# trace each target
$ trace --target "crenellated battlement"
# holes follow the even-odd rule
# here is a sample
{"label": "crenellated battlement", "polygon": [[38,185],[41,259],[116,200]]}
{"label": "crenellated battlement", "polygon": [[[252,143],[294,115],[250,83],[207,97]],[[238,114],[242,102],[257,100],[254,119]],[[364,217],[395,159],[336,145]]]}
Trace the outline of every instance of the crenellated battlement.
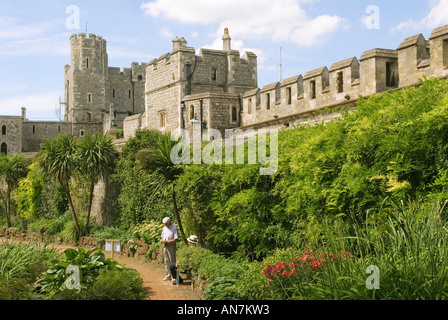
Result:
{"label": "crenellated battlement", "polygon": [[321,109],[339,104],[343,105],[357,100],[359,96],[367,96],[393,89],[399,89],[417,84],[419,79],[425,76],[445,77],[448,73],[448,25],[435,29],[427,41],[421,33],[407,38],[395,49],[388,49],[376,48],[364,52],[358,61],[356,56],[333,64],[329,70],[326,66],[307,72],[303,77],[299,75],[286,80],[279,87],[279,83],[270,84],[261,89],[256,89],[246,92],[243,97],[242,126],[248,127],[282,118]]}

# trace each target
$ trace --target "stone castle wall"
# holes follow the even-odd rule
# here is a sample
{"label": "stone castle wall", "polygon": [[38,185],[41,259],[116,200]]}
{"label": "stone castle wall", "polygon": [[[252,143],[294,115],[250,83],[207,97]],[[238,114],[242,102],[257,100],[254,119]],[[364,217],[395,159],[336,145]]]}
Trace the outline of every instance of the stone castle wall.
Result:
{"label": "stone castle wall", "polygon": [[311,112],[339,105],[345,105],[349,102],[356,102],[359,96],[366,96],[394,89],[399,89],[417,84],[419,79],[425,76],[445,77],[448,73],[448,26],[444,26],[434,30],[428,41],[421,34],[405,39],[396,50],[384,49],[374,49],[364,52],[359,60],[355,57],[333,64],[331,68],[324,67],[308,72],[305,76],[299,75],[286,80],[281,83],[273,83],[261,89],[257,89],[246,92],[243,98],[243,106],[241,126],[247,128],[278,126],[279,121],[297,120],[301,114],[307,114]]}

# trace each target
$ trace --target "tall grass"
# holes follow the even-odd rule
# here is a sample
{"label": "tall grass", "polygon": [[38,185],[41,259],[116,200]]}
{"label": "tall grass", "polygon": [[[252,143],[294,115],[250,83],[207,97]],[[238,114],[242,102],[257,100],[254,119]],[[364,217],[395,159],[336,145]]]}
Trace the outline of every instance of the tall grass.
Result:
{"label": "tall grass", "polygon": [[[355,258],[327,264],[309,285],[303,288],[303,292],[294,293],[294,298],[345,300],[370,300],[374,299],[385,300],[444,300],[448,298],[448,244],[448,225],[445,212],[445,205],[425,206],[410,201],[406,206],[402,203],[389,210],[380,210],[376,218],[367,221],[364,226],[355,225],[352,237],[343,236],[346,231],[339,227],[342,236],[331,238],[322,250],[333,251],[346,250],[354,253]],[[368,266],[376,266],[379,271],[377,284],[380,289],[367,289],[367,279],[373,274],[367,273]]]}
{"label": "tall grass", "polygon": [[15,244],[7,242],[5,243],[0,243],[0,300],[23,299],[25,293],[34,283],[40,272],[45,269],[44,262],[57,256],[56,251],[43,248],[37,243],[23,244]]}

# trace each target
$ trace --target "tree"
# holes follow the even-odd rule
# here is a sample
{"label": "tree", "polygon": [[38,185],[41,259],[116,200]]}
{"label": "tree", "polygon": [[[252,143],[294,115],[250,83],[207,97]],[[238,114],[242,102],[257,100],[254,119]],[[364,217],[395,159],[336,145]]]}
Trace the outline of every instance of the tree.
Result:
{"label": "tree", "polygon": [[79,240],[82,236],[82,232],[75,209],[70,188],[70,181],[76,174],[76,172],[79,168],[79,156],[76,145],[75,138],[71,135],[67,135],[63,134],[52,140],[48,140],[44,142],[38,156],[37,160],[42,171],[53,179],[60,185],[67,197],[74,222],[77,230]]}
{"label": "tree", "polygon": [[10,156],[2,154],[0,157],[0,178],[7,189],[4,193],[5,211],[6,220],[7,224],[7,228],[11,228],[11,195],[13,191],[17,186],[19,181],[23,178],[27,176],[28,171],[27,162],[23,155],[16,155]]}
{"label": "tree", "polygon": [[89,182],[89,201],[87,210],[86,227],[86,232],[89,232],[90,219],[92,207],[95,185],[101,180],[105,180],[113,173],[118,156],[118,152],[115,147],[112,139],[108,134],[104,135],[97,135],[87,134],[78,144],[78,149],[81,172]]}
{"label": "tree", "polygon": [[143,168],[150,171],[150,182],[153,193],[153,197],[162,194],[170,193],[178,226],[185,243],[187,242],[180,215],[180,211],[178,205],[176,193],[176,185],[179,177],[183,172],[182,166],[173,164],[171,157],[171,153],[174,147],[179,142],[175,141],[171,141],[171,133],[168,133],[162,136],[154,148],[148,149],[144,149],[137,153],[136,160],[141,164]]}

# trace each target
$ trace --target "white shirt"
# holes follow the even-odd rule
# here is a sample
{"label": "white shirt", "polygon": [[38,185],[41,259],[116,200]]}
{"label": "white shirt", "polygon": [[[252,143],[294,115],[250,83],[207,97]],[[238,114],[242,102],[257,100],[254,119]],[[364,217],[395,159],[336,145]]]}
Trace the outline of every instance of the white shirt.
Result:
{"label": "white shirt", "polygon": [[178,238],[178,231],[177,227],[173,224],[172,223],[168,229],[166,226],[163,229],[161,237],[162,237],[162,240],[167,241],[177,240]]}

